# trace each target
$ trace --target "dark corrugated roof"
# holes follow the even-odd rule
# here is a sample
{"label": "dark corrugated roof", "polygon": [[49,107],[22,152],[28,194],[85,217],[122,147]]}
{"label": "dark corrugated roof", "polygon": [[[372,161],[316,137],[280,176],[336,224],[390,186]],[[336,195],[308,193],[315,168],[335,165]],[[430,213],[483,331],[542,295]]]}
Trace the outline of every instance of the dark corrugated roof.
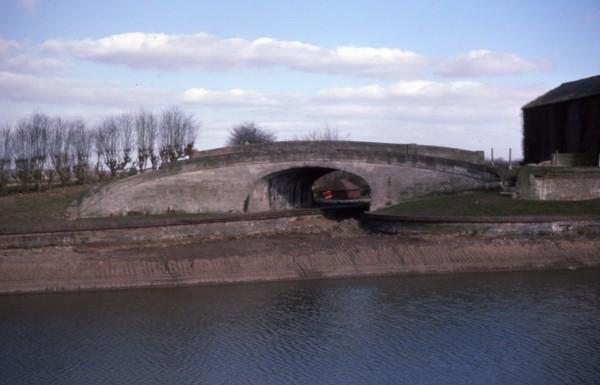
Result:
{"label": "dark corrugated roof", "polygon": [[565,83],[564,83],[532,101],[524,106],[523,109],[526,109],[565,101],[574,99],[578,99],[598,94],[600,94],[600,75]]}

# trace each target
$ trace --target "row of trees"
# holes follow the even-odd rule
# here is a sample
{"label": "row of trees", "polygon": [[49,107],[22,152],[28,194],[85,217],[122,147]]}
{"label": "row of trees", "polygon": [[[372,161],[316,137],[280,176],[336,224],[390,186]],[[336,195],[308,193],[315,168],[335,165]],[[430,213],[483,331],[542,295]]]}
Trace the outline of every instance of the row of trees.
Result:
{"label": "row of trees", "polygon": [[88,128],[82,119],[69,120],[40,113],[34,113],[19,122],[14,128],[9,126],[0,129],[0,190],[12,183],[18,184],[23,190],[33,188],[41,190],[44,185],[49,186],[56,182],[63,184],[76,183],[85,183],[91,180],[117,176],[124,173],[143,172],[148,169],[157,169],[161,164],[172,162],[191,154],[198,131],[199,125],[192,116],[185,113],[177,107],[172,107],[157,114],[142,110],[135,113],[126,113],[107,117],[96,127]]}
{"label": "row of trees", "polygon": [[[158,168],[162,164],[173,162],[191,154],[198,133],[199,125],[194,118],[175,106],[156,114],[143,110],[137,112],[108,116],[92,129],[81,119],[65,119],[40,113],[34,113],[22,120],[14,127],[6,126],[0,129],[0,191],[10,184],[18,184],[22,190],[33,189],[40,190],[55,183],[66,185],[72,183],[80,184]],[[226,144],[233,146],[275,142],[277,135],[248,122],[233,127]],[[342,140],[337,128],[327,126],[323,129],[313,131],[293,139],[310,141],[323,140]]]}

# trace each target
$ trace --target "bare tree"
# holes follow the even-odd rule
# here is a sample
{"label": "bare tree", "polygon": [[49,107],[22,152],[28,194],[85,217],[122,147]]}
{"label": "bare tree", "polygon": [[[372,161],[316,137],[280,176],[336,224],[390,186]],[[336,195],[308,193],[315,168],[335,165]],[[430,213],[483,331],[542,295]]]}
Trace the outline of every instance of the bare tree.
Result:
{"label": "bare tree", "polygon": [[49,183],[51,183],[53,174],[56,173],[62,184],[65,185],[71,181],[72,173],[72,161],[71,142],[69,126],[70,123],[60,118],[51,119],[51,123],[48,138],[48,146],[50,159],[53,167],[49,173]]}
{"label": "bare tree", "polygon": [[[117,116],[112,116],[104,119],[97,129],[95,138],[96,150],[98,156],[106,166],[109,170],[112,177],[115,177],[119,171],[126,169],[129,164],[132,160],[133,134],[133,120],[130,114],[124,114]],[[97,163],[96,169],[100,174],[100,167]]]}
{"label": "bare tree", "polygon": [[11,146],[14,152],[14,157],[15,167],[13,177],[19,184],[21,186],[21,190],[25,190],[30,184],[32,180],[32,173],[31,150],[28,141],[28,134],[26,124],[24,121],[18,123],[15,133],[12,137],[12,142]]}
{"label": "bare tree", "polygon": [[48,136],[50,123],[50,119],[44,114],[38,113],[34,113],[29,117],[19,122],[13,139],[13,148],[15,152],[15,172],[14,176],[19,182],[24,191],[32,182],[38,191],[41,191],[48,154]]}
{"label": "bare tree", "polygon": [[85,183],[90,177],[93,150],[95,146],[96,163],[95,167],[97,175],[101,180],[105,169],[114,177],[124,170],[135,171],[142,171],[150,165],[156,170],[160,162],[171,162],[191,154],[199,126],[192,116],[184,113],[176,106],[163,112],[159,118],[150,112],[141,111],[136,114],[123,114],[105,118],[93,132],[88,131],[83,119],[65,120],[61,118],[50,119],[46,114],[34,113],[19,122],[14,130],[8,125],[0,130],[0,188],[4,188],[12,177],[24,190],[33,186],[40,190],[44,181],[50,186],[54,178],[58,177],[62,184],[67,184],[75,177],[77,183]]}
{"label": "bare tree", "polygon": [[142,110],[135,115],[135,127],[137,142],[137,165],[141,173],[146,169],[146,167],[149,161],[153,169],[158,168],[159,155],[156,152],[156,142],[158,134],[158,120],[153,113]]}
{"label": "bare tree", "polygon": [[41,192],[44,176],[44,171],[46,170],[48,157],[48,137],[50,124],[50,120],[48,116],[40,113],[35,113],[31,119],[31,124],[29,132],[29,143],[32,149],[33,173],[33,177],[36,190]]}
{"label": "bare tree", "polygon": [[192,149],[198,133],[199,125],[191,115],[186,114],[177,107],[173,107],[162,112],[159,126],[160,142],[159,154],[162,162],[172,162],[187,155],[191,155]]}
{"label": "bare tree", "polygon": [[100,164],[104,163],[111,173],[112,176],[116,176],[118,168],[118,156],[119,152],[118,143],[118,130],[113,116],[104,119],[96,129],[95,138],[96,152],[98,157],[96,167],[99,174],[101,168]]}
{"label": "bare tree", "polygon": [[[121,169],[126,169],[130,162],[133,162],[134,138],[133,139],[134,131],[134,119],[132,114],[125,113],[117,116],[117,123],[121,141],[122,163]],[[130,166],[135,167],[135,165],[133,164]]]}
{"label": "bare tree", "polygon": [[70,148],[73,170],[77,183],[80,184],[86,183],[89,179],[90,161],[92,150],[93,135],[86,129],[84,120],[78,119],[70,122],[69,129]]}
{"label": "bare tree", "polygon": [[8,124],[5,127],[0,129],[0,191],[4,189],[10,181],[10,173],[12,162],[13,150],[12,145],[11,128]]}
{"label": "bare tree", "polygon": [[96,154],[95,160],[94,171],[96,176],[99,180],[103,180],[105,174],[103,168],[103,162],[105,158],[104,151],[106,139],[106,132],[102,128],[105,122],[101,124],[94,129],[92,133],[92,138],[94,146],[95,156]]}
{"label": "bare tree", "polygon": [[339,131],[337,127],[333,128],[327,124],[323,129],[314,130],[303,135],[295,138],[295,140],[308,141],[331,141],[348,140],[350,135],[340,135]]}
{"label": "bare tree", "polygon": [[274,133],[268,131],[258,127],[252,122],[246,122],[233,127],[230,131],[229,137],[227,141],[227,146],[238,146],[252,144],[271,143],[275,141],[276,137]]}

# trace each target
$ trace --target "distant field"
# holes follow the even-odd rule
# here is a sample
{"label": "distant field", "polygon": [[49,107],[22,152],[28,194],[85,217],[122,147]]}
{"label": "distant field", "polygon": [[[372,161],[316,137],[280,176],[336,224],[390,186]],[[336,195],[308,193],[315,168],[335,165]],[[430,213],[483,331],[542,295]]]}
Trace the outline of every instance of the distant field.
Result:
{"label": "distant field", "polygon": [[421,200],[406,202],[377,211],[376,213],[394,215],[407,215],[416,216],[420,215],[431,216],[501,216],[524,215],[600,215],[600,200],[578,201],[542,201],[520,200],[500,195],[496,192],[474,192],[461,194],[435,197]]}

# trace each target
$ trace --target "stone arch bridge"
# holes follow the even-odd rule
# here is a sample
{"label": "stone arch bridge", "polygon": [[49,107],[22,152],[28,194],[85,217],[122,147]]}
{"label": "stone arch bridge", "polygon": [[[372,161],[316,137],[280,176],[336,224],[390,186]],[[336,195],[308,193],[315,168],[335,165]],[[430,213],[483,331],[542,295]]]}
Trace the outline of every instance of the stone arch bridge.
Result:
{"label": "stone arch bridge", "polygon": [[93,188],[69,207],[68,214],[71,218],[122,215],[133,212],[153,214],[168,212],[253,212],[311,206],[313,202],[312,185],[322,175],[338,170],[353,174],[361,178],[370,186],[370,209],[378,209],[404,201],[430,195],[493,187],[499,185],[499,179],[494,169],[483,164],[483,152],[410,144],[391,144],[341,141],[313,142],[293,141],[225,148],[198,152],[190,159],[169,164],[156,171],[151,171]]}

